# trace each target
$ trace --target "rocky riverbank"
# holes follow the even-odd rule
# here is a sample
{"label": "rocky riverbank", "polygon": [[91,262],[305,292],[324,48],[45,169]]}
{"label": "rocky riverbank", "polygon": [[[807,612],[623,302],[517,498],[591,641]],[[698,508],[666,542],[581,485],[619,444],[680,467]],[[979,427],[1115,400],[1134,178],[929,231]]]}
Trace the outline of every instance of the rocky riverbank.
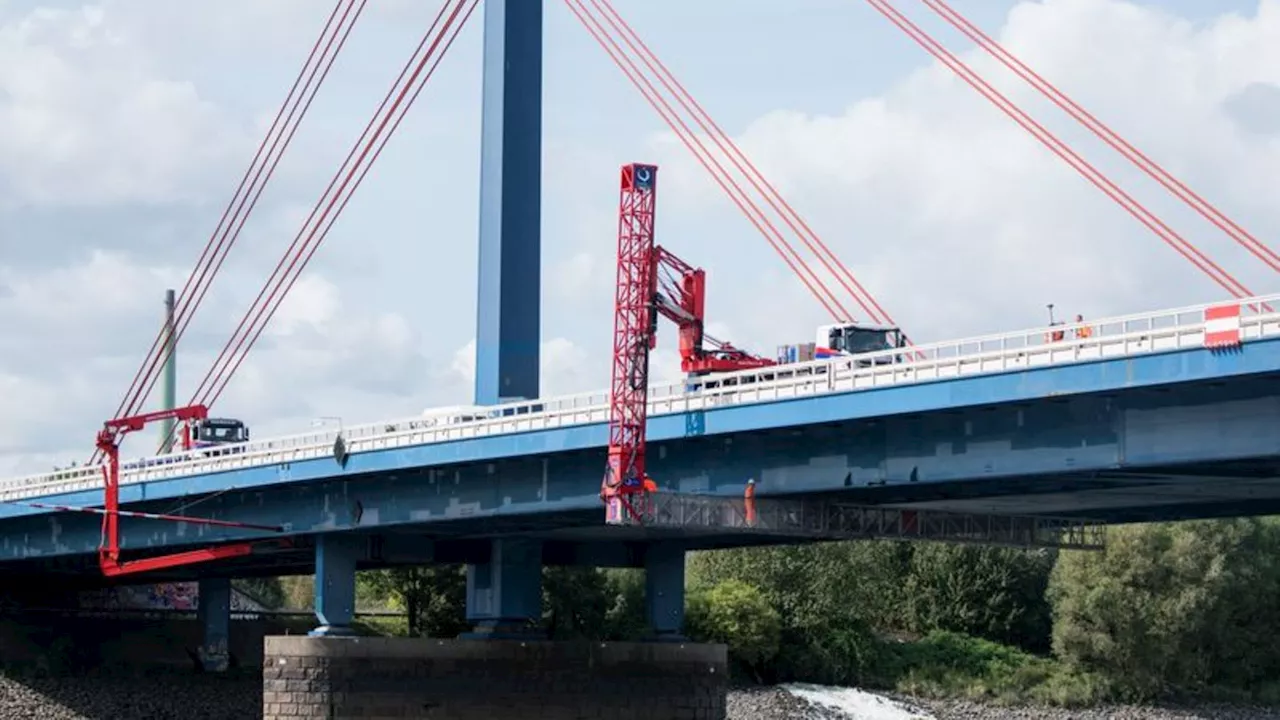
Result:
{"label": "rocky riverbank", "polygon": [[96,677],[16,678],[0,676],[0,719],[9,720],[165,720],[171,718],[186,720],[234,720],[261,718],[261,670],[255,672],[225,676],[200,675],[189,672],[155,672],[142,677]]}
{"label": "rocky riverbank", "polygon": [[[161,672],[140,677],[14,678],[0,676],[0,718],[7,720],[167,720],[248,720],[261,717],[261,677],[256,671],[226,676],[197,675],[184,672]],[[999,708],[963,701],[928,701],[850,693],[831,693],[829,689],[811,688],[804,696],[842,702],[851,712],[801,698],[783,688],[751,688],[732,690],[728,698],[728,720],[1027,720],[1031,719],[1062,720],[1280,720],[1280,712],[1268,709],[1217,706],[1194,709],[1165,709],[1122,707],[1071,711],[1040,708]]]}

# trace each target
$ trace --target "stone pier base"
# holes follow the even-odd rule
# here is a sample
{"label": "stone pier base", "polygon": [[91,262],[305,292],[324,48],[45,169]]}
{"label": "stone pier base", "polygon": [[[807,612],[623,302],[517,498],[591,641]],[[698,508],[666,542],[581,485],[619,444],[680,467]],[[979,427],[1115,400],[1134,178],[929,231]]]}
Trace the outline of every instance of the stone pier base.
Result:
{"label": "stone pier base", "polygon": [[385,718],[423,718],[431,720],[579,719],[622,720],[723,720],[728,679],[727,653],[724,645],[664,643],[571,643],[540,641],[403,639],[399,638],[342,638],[285,636],[265,638],[263,720],[314,718],[345,720]]}

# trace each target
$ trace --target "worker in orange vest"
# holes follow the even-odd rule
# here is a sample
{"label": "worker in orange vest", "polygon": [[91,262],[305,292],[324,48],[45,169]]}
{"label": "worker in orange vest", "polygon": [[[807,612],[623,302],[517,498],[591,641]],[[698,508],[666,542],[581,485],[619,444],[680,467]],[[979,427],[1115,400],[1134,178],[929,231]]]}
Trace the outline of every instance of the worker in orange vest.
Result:
{"label": "worker in orange vest", "polygon": [[750,526],[755,526],[756,522],[756,514],[755,497],[756,487],[754,478],[749,478],[744,491],[744,507],[747,525]]}
{"label": "worker in orange vest", "polygon": [[642,510],[646,515],[651,514],[655,511],[653,496],[658,490],[657,484],[646,471],[643,477],[642,484],[643,495],[642,506]]}
{"label": "worker in orange vest", "polygon": [[[1092,336],[1092,328],[1087,325],[1081,325],[1075,330],[1075,334],[1078,339],[1085,339]],[[1081,314],[1077,314],[1075,319],[1076,323],[1083,323],[1083,318]]]}

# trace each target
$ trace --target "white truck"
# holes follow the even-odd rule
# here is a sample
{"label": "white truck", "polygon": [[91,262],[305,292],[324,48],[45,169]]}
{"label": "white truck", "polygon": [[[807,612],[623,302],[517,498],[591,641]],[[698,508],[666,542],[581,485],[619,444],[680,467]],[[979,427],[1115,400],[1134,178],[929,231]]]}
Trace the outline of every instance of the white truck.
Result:
{"label": "white truck", "polygon": [[869,355],[870,357],[856,359],[855,364],[863,367],[901,362],[901,354],[887,352],[906,347],[906,337],[899,328],[892,326],[844,322],[818,326],[814,343],[783,345],[778,348],[778,364],[791,364],[835,357]]}

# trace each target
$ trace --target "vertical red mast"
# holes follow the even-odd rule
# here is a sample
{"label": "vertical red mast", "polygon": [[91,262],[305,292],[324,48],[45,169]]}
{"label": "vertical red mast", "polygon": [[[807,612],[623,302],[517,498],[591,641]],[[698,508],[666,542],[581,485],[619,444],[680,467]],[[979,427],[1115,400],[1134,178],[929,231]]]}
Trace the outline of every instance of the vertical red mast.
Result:
{"label": "vertical red mast", "polygon": [[619,219],[618,252],[612,373],[610,401],[610,434],[607,467],[600,496],[610,505],[609,519],[614,521],[624,505],[630,512],[630,504],[626,496],[641,491],[645,470],[645,440],[649,354],[655,339],[654,326],[657,318],[653,304],[656,287],[653,257],[656,184],[656,165],[630,164],[622,167]]}

